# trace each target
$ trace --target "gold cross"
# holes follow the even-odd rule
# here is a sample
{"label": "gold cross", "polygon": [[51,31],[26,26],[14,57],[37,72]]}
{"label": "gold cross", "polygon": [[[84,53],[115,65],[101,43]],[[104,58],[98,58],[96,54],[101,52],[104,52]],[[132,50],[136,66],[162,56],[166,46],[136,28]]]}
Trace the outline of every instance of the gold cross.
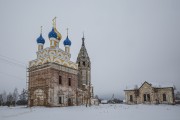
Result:
{"label": "gold cross", "polygon": [[53,23],[53,27],[56,28],[56,18],[58,17],[54,17],[53,21],[52,19]]}
{"label": "gold cross", "polygon": [[41,35],[42,33],[42,25],[41,27]]}

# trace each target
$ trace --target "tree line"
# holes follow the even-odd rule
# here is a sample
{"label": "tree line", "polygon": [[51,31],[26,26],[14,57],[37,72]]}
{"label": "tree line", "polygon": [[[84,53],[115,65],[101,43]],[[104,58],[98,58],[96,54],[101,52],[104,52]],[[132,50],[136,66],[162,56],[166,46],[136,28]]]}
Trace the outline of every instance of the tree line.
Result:
{"label": "tree line", "polygon": [[27,105],[28,101],[27,102],[28,93],[27,95],[27,90],[23,89],[19,95],[18,90],[16,87],[13,92],[9,92],[8,95],[5,90],[3,93],[0,93],[0,106],[10,106],[23,105]]}

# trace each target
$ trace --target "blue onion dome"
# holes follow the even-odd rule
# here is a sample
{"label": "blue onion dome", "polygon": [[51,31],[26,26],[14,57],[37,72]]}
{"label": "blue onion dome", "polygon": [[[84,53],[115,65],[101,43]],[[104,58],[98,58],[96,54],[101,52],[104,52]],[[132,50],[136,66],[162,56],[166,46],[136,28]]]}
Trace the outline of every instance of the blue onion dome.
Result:
{"label": "blue onion dome", "polygon": [[65,39],[63,43],[65,44],[63,45],[67,45],[71,46],[71,42],[68,37],[68,35],[66,39]]}
{"label": "blue onion dome", "polygon": [[54,29],[54,27],[53,27],[51,32],[49,32],[48,37],[51,38],[56,38],[57,40],[57,34]]}
{"label": "blue onion dome", "polygon": [[41,36],[43,35],[41,33],[40,35],[37,39],[37,43],[45,44],[43,43],[45,43],[45,39]]}

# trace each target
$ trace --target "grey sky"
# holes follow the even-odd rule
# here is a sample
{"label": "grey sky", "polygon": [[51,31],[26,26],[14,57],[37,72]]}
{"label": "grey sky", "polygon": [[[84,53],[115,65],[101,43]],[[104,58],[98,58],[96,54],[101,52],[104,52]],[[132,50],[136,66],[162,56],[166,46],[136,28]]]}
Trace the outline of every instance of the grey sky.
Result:
{"label": "grey sky", "polygon": [[43,36],[46,40],[45,47],[49,47],[48,33],[51,31],[52,25],[52,19],[57,15],[57,27],[63,38],[60,44],[61,49],[65,49],[62,43],[66,36],[66,28],[69,27],[69,37],[72,42],[71,51],[72,56],[71,60],[75,62],[81,45],[82,32],[85,31],[85,41],[86,47],[92,62],[92,83],[94,86],[95,94],[101,96],[112,95],[114,92],[116,97],[122,96],[124,94],[123,90],[128,86],[133,86],[136,84],[140,84],[145,81],[164,83],[174,83],[179,91],[180,89],[180,0],[40,0],[42,1],[32,0],[28,1],[22,0],[0,0],[0,34],[1,38],[0,43],[0,93],[4,90],[11,91],[16,87],[20,90],[25,87],[25,78],[26,74],[25,69],[22,65],[13,64],[12,62],[7,62],[2,55],[23,62],[26,66],[29,61],[36,58],[36,53],[37,49],[36,38],[39,37],[40,30],[40,26],[43,25]]}

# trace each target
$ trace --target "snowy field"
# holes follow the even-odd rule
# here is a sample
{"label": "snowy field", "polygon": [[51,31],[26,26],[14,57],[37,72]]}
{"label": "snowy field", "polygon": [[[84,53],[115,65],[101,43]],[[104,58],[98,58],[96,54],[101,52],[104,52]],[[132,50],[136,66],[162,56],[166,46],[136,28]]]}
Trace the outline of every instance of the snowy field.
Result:
{"label": "snowy field", "polygon": [[108,104],[104,105],[94,106],[86,108],[85,106],[61,107],[50,108],[44,107],[38,107],[28,108],[20,106],[18,107],[9,107],[11,108],[5,107],[0,107],[0,120],[133,120],[131,119],[138,120],[180,120],[180,105],[131,105],[117,104],[109,105],[111,104]]}

